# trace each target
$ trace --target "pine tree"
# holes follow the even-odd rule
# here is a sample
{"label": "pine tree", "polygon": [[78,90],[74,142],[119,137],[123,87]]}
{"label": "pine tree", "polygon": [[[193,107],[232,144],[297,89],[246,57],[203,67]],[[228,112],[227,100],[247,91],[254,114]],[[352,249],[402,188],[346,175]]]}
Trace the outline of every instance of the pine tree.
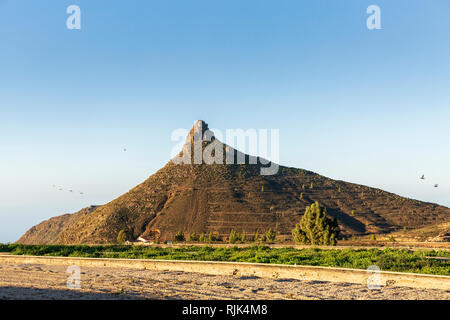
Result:
{"label": "pine tree", "polygon": [[178,242],[182,242],[186,240],[185,239],[184,232],[180,230],[181,231],[178,231],[174,238],[174,240]]}
{"label": "pine tree", "polygon": [[192,232],[188,237],[188,241],[197,241],[199,240],[199,236],[194,232]]}
{"label": "pine tree", "polygon": [[130,240],[130,233],[125,230],[120,230],[117,237],[117,243],[122,244],[126,243],[125,242]]}
{"label": "pine tree", "polygon": [[339,232],[339,227],[336,219],[329,219],[326,213],[326,209],[317,202],[315,203],[305,209],[305,213],[302,217],[300,221],[292,231],[294,241],[307,244],[318,245],[336,245]]}
{"label": "pine tree", "polygon": [[276,237],[276,235],[275,230],[274,232],[272,228],[269,228],[265,234],[265,241],[270,242],[271,242],[275,241]]}
{"label": "pine tree", "polygon": [[239,233],[238,234],[235,230],[231,230],[229,237],[229,243],[233,244],[237,242],[239,239],[240,238]]}
{"label": "pine tree", "polygon": [[246,240],[246,232],[244,231],[243,230],[240,236],[240,240],[243,244]]}
{"label": "pine tree", "polygon": [[298,243],[305,244],[311,244],[306,236],[306,233],[301,229],[299,224],[296,224],[296,226],[292,231],[293,240]]}

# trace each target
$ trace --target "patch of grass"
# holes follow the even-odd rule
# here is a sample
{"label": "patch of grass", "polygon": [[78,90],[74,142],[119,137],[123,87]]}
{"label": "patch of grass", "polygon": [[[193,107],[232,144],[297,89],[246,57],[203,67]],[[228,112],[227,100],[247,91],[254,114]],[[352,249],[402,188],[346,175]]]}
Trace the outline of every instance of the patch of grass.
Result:
{"label": "patch of grass", "polygon": [[169,248],[145,246],[102,245],[98,246],[76,245],[72,246],[56,245],[40,245],[0,244],[0,252],[8,252],[15,255],[58,256],[108,258],[149,259],[174,260],[223,261],[282,264],[293,265],[305,265],[365,269],[372,265],[376,265],[385,271],[392,271],[442,275],[450,275],[450,262],[432,259],[426,257],[445,257],[450,258],[450,252],[445,251],[427,250],[412,251],[405,249],[395,249],[389,248],[382,250],[373,248],[369,249],[330,249],[308,248],[304,249],[284,248],[270,248],[269,246],[259,245],[241,248],[233,247],[187,246],[176,248]]}

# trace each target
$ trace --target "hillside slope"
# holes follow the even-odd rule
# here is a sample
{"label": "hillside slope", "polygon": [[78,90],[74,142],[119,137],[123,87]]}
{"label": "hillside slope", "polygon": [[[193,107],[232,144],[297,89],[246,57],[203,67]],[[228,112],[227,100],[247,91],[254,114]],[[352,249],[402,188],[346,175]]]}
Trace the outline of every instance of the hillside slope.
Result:
{"label": "hillside slope", "polygon": [[80,218],[94,211],[99,206],[90,206],[72,214],[65,214],[55,217],[49,219],[29,229],[16,243],[29,244],[53,244],[58,242],[58,238],[61,232],[67,228]]}

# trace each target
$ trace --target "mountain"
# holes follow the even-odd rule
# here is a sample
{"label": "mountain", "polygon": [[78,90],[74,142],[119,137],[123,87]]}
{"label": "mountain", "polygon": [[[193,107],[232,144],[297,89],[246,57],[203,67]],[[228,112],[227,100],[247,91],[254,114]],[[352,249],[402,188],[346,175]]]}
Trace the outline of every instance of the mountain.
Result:
{"label": "mountain", "polygon": [[61,232],[72,225],[74,221],[76,221],[82,217],[94,211],[99,206],[90,206],[72,214],[65,214],[55,217],[49,219],[29,229],[16,243],[29,244],[52,244],[57,242],[58,237]]}
{"label": "mountain", "polygon": [[[29,230],[18,242],[23,243],[58,243],[65,244],[88,243],[114,243],[120,230],[128,230],[134,239],[141,237],[149,239],[159,236],[161,240],[172,239],[178,231],[202,233],[212,232],[221,236],[227,236],[232,229],[250,234],[256,231],[263,233],[270,227],[276,230],[281,238],[287,238],[307,206],[316,201],[325,206],[329,215],[337,218],[343,235],[356,235],[388,233],[400,230],[412,230],[450,221],[450,209],[436,204],[409,199],[378,189],[331,179],[307,170],[279,166],[276,174],[266,175],[260,174],[273,164],[263,165],[264,160],[243,154],[217,140],[204,121],[198,121],[191,130],[182,151],[162,168],[142,183],[123,195],[105,205],[50,219]],[[211,156],[225,161],[230,154],[234,164],[196,164],[196,150],[208,151]],[[241,156],[245,158],[245,164],[235,164]],[[257,160],[257,164],[249,164],[253,160]],[[178,163],[184,158],[184,163]]]}

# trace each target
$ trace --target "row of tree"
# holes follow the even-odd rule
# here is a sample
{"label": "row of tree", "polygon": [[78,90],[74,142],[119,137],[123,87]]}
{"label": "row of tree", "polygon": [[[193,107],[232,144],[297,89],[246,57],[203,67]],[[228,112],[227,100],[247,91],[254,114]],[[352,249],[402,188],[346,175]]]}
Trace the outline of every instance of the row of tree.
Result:
{"label": "row of tree", "polygon": [[[336,245],[340,231],[338,225],[336,218],[330,219],[327,215],[326,208],[316,202],[310,206],[306,207],[305,212],[300,221],[292,231],[293,240],[298,243],[316,245]],[[242,243],[250,240],[256,242],[260,240],[267,242],[274,242],[276,239],[276,233],[271,227],[262,235],[262,240],[257,231],[249,238],[245,232],[239,233],[232,229],[228,238],[229,243],[233,244],[241,242]],[[198,235],[194,232],[188,235],[187,240],[182,230],[173,237],[176,242],[190,241],[191,242],[210,242],[223,241],[218,236],[211,232],[208,234],[203,233]],[[129,236],[126,231],[121,230],[117,239],[118,243],[123,243],[127,240],[129,240]]]}
{"label": "row of tree", "polygon": [[[258,232],[253,233],[255,234],[249,235],[244,232],[240,233],[235,230],[231,231],[228,237],[228,242],[233,244],[238,243],[243,243],[249,241],[257,242],[257,241],[261,240],[265,242],[271,242],[275,241],[276,237],[276,233],[271,227],[262,235],[262,239]],[[181,242],[185,241],[194,242],[207,242],[209,243],[223,241],[223,239],[212,232],[208,234],[202,233],[199,235],[194,232],[190,234],[186,238],[183,231],[178,231],[174,238],[175,242]]]}

